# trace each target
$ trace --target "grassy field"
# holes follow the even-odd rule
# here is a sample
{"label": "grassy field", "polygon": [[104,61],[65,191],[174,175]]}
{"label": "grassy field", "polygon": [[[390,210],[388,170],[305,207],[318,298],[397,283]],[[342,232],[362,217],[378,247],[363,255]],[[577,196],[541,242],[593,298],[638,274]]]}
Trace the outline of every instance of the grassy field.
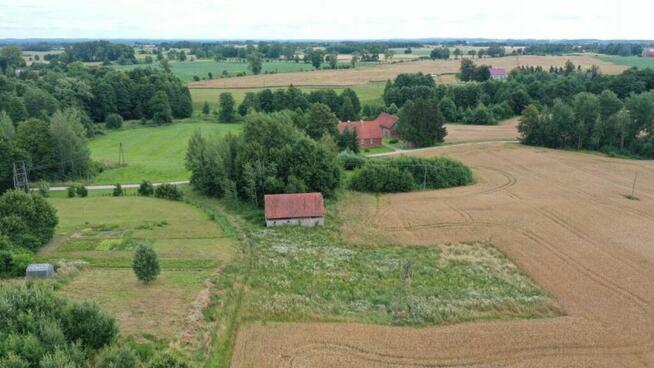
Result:
{"label": "grassy field", "polygon": [[636,67],[640,69],[647,68],[654,68],[654,58],[641,57],[637,56],[627,56],[605,55],[597,55],[596,57],[601,60],[606,62],[615,63],[613,64],[623,65],[631,67]]}
{"label": "grassy field", "polygon": [[206,134],[225,134],[229,132],[238,133],[242,127],[237,124],[222,124],[192,120],[176,122],[170,125],[158,127],[150,127],[140,126],[124,128],[93,139],[89,143],[93,160],[113,164],[117,163],[120,143],[122,143],[127,163],[126,167],[117,168],[104,171],[92,181],[95,183],[102,184],[129,183],[137,183],[145,179],[155,182],[162,181],[173,181],[187,179],[190,175],[184,166],[184,159],[188,141],[193,132],[199,130]]}
{"label": "grassy field", "polygon": [[[97,197],[68,199],[50,198],[50,203],[58,210],[59,222],[55,241],[41,250],[37,257],[39,261],[70,260],[82,260],[88,262],[90,267],[76,276],[60,290],[63,294],[75,300],[95,301],[117,318],[122,336],[148,340],[164,347],[177,339],[179,334],[187,327],[188,315],[193,313],[194,305],[206,282],[217,270],[230,262],[235,254],[234,240],[229,236],[231,232],[210,221],[203,212],[185,203],[141,197]],[[131,261],[134,247],[140,243],[150,244],[159,255],[162,269],[160,277],[148,286],[137,280],[131,268]]]}
{"label": "grassy field", "polygon": [[[239,324],[258,321],[305,322],[353,322],[392,325],[424,326],[480,319],[503,319],[530,318],[555,315],[559,312],[554,301],[541,290],[505,256],[488,243],[426,246],[422,247],[390,246],[368,247],[348,244],[341,237],[341,221],[336,203],[328,204],[328,214],[325,227],[308,229],[295,227],[264,228],[262,210],[248,209],[227,210],[238,222],[246,240],[243,251],[247,256],[227,267],[217,284],[221,302],[213,312],[222,332],[216,335],[215,349],[209,366],[229,366],[233,338]],[[210,213],[225,212],[223,203],[193,193],[189,200]]]}
{"label": "grassy field", "polygon": [[[232,61],[225,61],[217,62],[213,60],[195,60],[197,61],[175,62],[170,62],[171,71],[179,78],[184,81],[192,81],[196,75],[201,79],[208,79],[208,73],[211,72],[214,79],[220,78],[225,73],[233,78],[240,73],[252,74],[248,67],[248,62]],[[271,73],[281,73],[311,71],[315,70],[311,64],[282,61],[263,61],[262,74]],[[140,67],[145,67],[150,66],[160,68],[158,63],[153,64],[117,65],[112,66],[116,69],[121,70],[129,70]],[[358,65],[363,67],[377,63],[362,63]]]}
{"label": "grassy field", "polygon": [[[254,89],[190,89],[195,110],[199,111],[206,100],[209,103],[212,109],[216,109],[218,104],[218,98],[221,92],[231,92],[239,105],[247,92],[255,92],[260,91],[264,88],[256,88]],[[383,105],[382,95],[385,83],[369,83],[360,85],[356,85],[351,87],[357,94],[362,104],[379,105]],[[299,87],[299,88],[306,93],[326,87]],[[339,94],[345,87],[333,88]]]}

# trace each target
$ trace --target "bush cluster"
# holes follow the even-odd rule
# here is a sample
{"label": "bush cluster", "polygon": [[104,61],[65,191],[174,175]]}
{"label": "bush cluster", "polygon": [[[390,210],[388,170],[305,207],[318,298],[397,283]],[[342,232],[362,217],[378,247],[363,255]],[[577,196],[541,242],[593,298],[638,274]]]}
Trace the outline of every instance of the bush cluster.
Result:
{"label": "bush cluster", "polygon": [[141,196],[150,196],[154,195],[154,187],[152,183],[150,181],[144,180],[140,185],[138,189],[138,194]]}
{"label": "bush cluster", "polygon": [[176,201],[182,200],[183,196],[183,192],[175,185],[165,183],[160,185],[155,189],[154,194],[156,198],[166,199]]}
{"label": "bush cluster", "polygon": [[366,162],[366,157],[355,153],[348,150],[346,150],[339,153],[338,158],[341,164],[345,170],[352,170],[357,169],[363,166]]}
{"label": "bush cluster", "polygon": [[18,286],[0,285],[0,342],[0,367],[80,368],[87,366],[87,359],[99,349],[113,342],[117,336],[118,330],[115,320],[100,310],[96,305],[85,303],[79,304],[70,302],[55,294],[52,289],[37,285]]}
{"label": "bush cluster", "polygon": [[423,189],[439,189],[460,186],[470,184],[473,180],[472,171],[462,163],[453,159],[441,157],[437,158],[430,158],[402,157],[397,159],[390,159],[372,160],[368,162],[360,169],[355,172],[351,179],[350,184],[351,189],[362,192],[384,193],[405,192]]}

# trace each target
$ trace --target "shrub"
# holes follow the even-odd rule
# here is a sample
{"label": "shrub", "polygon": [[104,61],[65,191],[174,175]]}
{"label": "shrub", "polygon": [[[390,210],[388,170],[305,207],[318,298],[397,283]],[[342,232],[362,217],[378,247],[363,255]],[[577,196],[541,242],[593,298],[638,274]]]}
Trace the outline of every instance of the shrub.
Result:
{"label": "shrub", "polygon": [[141,196],[152,196],[154,193],[154,187],[152,183],[146,180],[143,180],[138,189],[138,194]]}
{"label": "shrub", "polygon": [[17,248],[25,248],[32,251],[38,250],[38,248],[50,240],[54,234],[54,229],[58,222],[56,211],[44,198],[39,195],[26,193],[21,191],[13,190],[4,193],[0,198],[0,234],[4,234]]}
{"label": "shrub", "polygon": [[155,198],[167,199],[177,201],[181,200],[183,198],[183,194],[181,190],[177,186],[170,184],[162,184],[156,188],[155,193]]}
{"label": "shrub", "polygon": [[160,272],[159,260],[155,251],[149,246],[142,244],[140,244],[135,251],[133,263],[133,269],[138,279],[146,283],[153,281],[156,279]]}
{"label": "shrub", "polygon": [[121,185],[120,184],[116,184],[116,186],[114,187],[112,195],[115,197],[123,196],[124,194],[124,192]]}
{"label": "shrub", "polygon": [[68,198],[74,198],[76,194],[76,191],[74,186],[71,186],[67,188],[67,194]]}
{"label": "shrub", "polygon": [[351,151],[347,150],[339,153],[338,158],[341,164],[345,170],[353,170],[361,167],[366,163],[366,158],[362,156],[356,154]]}
{"label": "shrub", "polygon": [[120,115],[115,113],[108,114],[105,120],[105,127],[109,129],[118,129],[122,127],[123,123],[123,119]]}
{"label": "shrub", "polygon": [[66,309],[62,323],[63,329],[65,334],[70,341],[79,341],[83,347],[94,349],[99,349],[113,342],[116,337],[118,332],[118,328],[115,320],[103,312],[97,305],[85,302],[80,304],[72,304]]}
{"label": "shrub", "polygon": [[122,347],[110,347],[103,350],[99,355],[96,368],[136,368],[139,363],[136,354],[129,348],[124,346]]}
{"label": "shrub", "polygon": [[83,185],[80,185],[76,186],[76,195],[83,198],[88,196],[88,192],[87,188]]}
{"label": "shrub", "polygon": [[394,192],[404,192],[422,189],[438,189],[466,185],[473,181],[472,171],[466,166],[455,160],[441,157],[429,159],[410,157],[403,157],[396,159],[389,159],[368,161],[365,166],[356,172],[351,179],[350,184],[351,189],[358,191],[379,193]]}
{"label": "shrub", "polygon": [[45,198],[49,197],[49,192],[50,188],[48,182],[41,180],[38,184],[38,190],[40,195]]}
{"label": "shrub", "polygon": [[183,361],[182,361],[170,353],[166,352],[158,356],[149,364],[148,368],[189,368],[189,365]]}

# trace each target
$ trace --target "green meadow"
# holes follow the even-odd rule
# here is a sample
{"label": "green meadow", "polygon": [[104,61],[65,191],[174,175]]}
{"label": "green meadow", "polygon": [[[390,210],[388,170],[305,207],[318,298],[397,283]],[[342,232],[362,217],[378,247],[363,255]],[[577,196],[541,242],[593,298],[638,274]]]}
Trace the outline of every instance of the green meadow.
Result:
{"label": "green meadow", "polygon": [[242,127],[238,124],[220,124],[215,122],[192,120],[182,120],[166,126],[144,126],[140,124],[123,128],[93,139],[89,143],[93,160],[99,161],[110,167],[118,163],[120,143],[122,143],[125,158],[127,166],[105,170],[92,180],[97,184],[138,183],[143,179],[155,182],[184,180],[190,178],[190,173],[184,168],[184,160],[189,139],[196,130],[200,130],[205,134],[217,134],[238,133]]}
{"label": "green meadow", "polygon": [[610,62],[615,64],[628,66],[631,67],[636,67],[640,69],[647,68],[654,68],[654,58],[643,57],[637,56],[628,56],[606,55],[598,55],[595,57],[603,61]]}

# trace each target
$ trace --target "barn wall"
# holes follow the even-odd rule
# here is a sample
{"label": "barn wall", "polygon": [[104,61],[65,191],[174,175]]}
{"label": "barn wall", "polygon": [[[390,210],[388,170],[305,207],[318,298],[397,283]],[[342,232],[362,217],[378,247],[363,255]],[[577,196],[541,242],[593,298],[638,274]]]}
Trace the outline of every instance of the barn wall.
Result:
{"label": "barn wall", "polygon": [[324,226],[324,218],[299,218],[297,219],[288,219],[270,220],[266,220],[267,227],[277,226],[292,225],[297,225],[307,227]]}

